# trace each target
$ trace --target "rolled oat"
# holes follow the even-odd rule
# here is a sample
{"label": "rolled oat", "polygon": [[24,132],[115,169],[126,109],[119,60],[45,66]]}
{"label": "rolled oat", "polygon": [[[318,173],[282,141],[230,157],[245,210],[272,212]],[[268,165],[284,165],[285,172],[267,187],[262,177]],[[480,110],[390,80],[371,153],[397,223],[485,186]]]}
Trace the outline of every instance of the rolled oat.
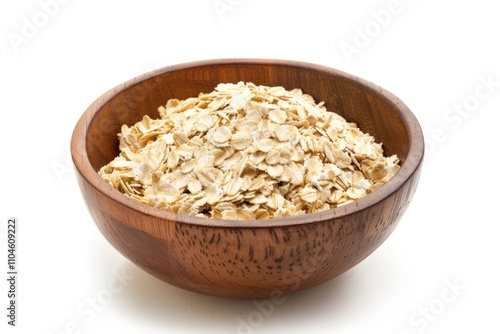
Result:
{"label": "rolled oat", "polygon": [[212,218],[235,219],[264,219],[293,216],[317,212],[343,205],[365,196],[387,182],[399,169],[399,158],[395,155],[385,158],[381,144],[336,113],[327,110],[323,102],[316,104],[311,96],[298,89],[288,91],[281,87],[258,86],[252,83],[219,84],[213,92],[184,100],[171,99],[159,109],[160,119],[152,119],[147,116],[131,127],[123,125],[118,135],[120,155],[99,170],[99,175],[112,186],[131,198],[154,207],[178,213]]}

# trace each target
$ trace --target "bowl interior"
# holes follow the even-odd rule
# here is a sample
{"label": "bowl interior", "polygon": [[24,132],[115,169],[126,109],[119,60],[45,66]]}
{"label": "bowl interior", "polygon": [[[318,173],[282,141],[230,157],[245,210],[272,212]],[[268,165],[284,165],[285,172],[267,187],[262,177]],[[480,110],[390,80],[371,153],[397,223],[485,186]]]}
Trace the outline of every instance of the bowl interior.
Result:
{"label": "bowl interior", "polygon": [[98,110],[90,120],[86,137],[86,148],[90,164],[95,171],[113,159],[119,153],[117,135],[122,124],[132,125],[146,115],[155,118],[159,117],[157,108],[171,98],[183,99],[212,91],[216,85],[223,82],[236,83],[240,81],[252,82],[258,85],[282,86],[286,89],[300,88],[315,98],[316,102],[324,101],[328,110],[337,112],[349,121],[357,123],[361,130],[374,136],[377,142],[382,142],[387,155],[397,154],[403,165],[408,155],[412,141],[410,137],[412,116],[409,111],[396,97],[377,86],[366,81],[336,70],[317,65],[287,61],[259,60],[219,60],[178,65],[157,70],[131,80],[102,96],[91,108]]}

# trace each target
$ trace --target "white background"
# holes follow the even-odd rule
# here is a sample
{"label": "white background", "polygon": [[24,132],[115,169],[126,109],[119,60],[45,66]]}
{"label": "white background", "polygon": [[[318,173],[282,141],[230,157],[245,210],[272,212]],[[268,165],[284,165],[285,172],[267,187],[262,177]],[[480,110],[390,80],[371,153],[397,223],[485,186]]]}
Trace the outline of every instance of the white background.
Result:
{"label": "white background", "polygon": [[[3,1],[0,6],[1,162],[1,246],[2,278],[6,273],[6,218],[18,217],[18,327],[7,326],[7,279],[1,279],[1,332],[16,333],[328,333],[499,333],[499,284],[498,153],[500,90],[500,19],[492,1],[374,1],[266,1],[262,0],[126,1],[31,0],[27,1]],[[251,300],[235,300],[194,294],[160,282],[134,266],[111,247],[99,233],[85,207],[72,170],[68,147],[74,126],[86,107],[105,91],[133,77],[156,68],[196,60],[227,57],[276,58],[313,62],[342,70],[374,82],[399,96],[418,117],[428,142],[424,169],[415,198],[394,233],[380,248],[362,263],[334,280],[316,288],[284,297],[279,304],[259,304]],[[121,274],[122,284],[114,279]]]}

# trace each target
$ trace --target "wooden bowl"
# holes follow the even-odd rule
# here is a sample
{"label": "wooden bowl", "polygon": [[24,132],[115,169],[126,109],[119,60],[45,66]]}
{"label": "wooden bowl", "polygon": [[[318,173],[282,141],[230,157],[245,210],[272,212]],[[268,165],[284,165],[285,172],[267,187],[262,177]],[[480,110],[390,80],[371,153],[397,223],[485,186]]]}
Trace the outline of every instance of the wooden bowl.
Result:
{"label": "wooden bowl", "polygon": [[[315,64],[281,60],[222,59],[196,62],[166,67],[137,77],[114,88],[100,97],[86,110],[74,129],[71,144],[71,151],[81,192],[91,214],[102,234],[117,250],[141,268],[162,280],[178,287],[206,294],[237,297],[268,297],[274,294],[284,294],[312,287],[332,279],[359,263],[384,242],[394,229],[410,203],[418,182],[424,150],[423,136],[417,120],[408,108],[395,96],[377,85],[343,72]],[[300,88],[318,101],[325,101],[328,110],[334,110],[382,142],[388,155],[397,154],[401,161],[401,169],[389,182],[374,192],[350,204],[318,213],[288,218],[246,221],[219,220],[176,214],[153,208],[127,198],[107,184],[97,173],[100,167],[108,163],[119,153],[117,135],[122,124],[132,125],[147,114],[158,118],[157,108],[171,98],[183,99],[213,90],[218,83],[248,81],[259,85],[282,86],[287,89]]]}

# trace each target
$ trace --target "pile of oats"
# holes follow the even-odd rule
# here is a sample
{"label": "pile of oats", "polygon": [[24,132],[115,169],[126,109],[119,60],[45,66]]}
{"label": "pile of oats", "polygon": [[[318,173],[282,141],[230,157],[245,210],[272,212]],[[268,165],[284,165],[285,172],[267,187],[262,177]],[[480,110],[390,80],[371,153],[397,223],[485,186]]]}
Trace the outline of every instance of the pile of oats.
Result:
{"label": "pile of oats", "polygon": [[152,119],[146,116],[132,127],[123,125],[118,135],[120,155],[98,171],[103,179],[127,196],[148,205],[178,213],[212,218],[235,219],[263,219],[301,215],[329,209],[351,202],[373,191],[389,180],[400,169],[398,156],[384,157],[381,143],[375,143],[373,137],[360,131],[354,123],[349,123],[342,117],[326,109],[322,102],[317,105],[313,98],[298,89],[288,91],[281,87],[258,86],[252,83],[240,82],[236,84],[219,84],[213,92],[182,100],[172,99],[159,109],[161,119]]}

